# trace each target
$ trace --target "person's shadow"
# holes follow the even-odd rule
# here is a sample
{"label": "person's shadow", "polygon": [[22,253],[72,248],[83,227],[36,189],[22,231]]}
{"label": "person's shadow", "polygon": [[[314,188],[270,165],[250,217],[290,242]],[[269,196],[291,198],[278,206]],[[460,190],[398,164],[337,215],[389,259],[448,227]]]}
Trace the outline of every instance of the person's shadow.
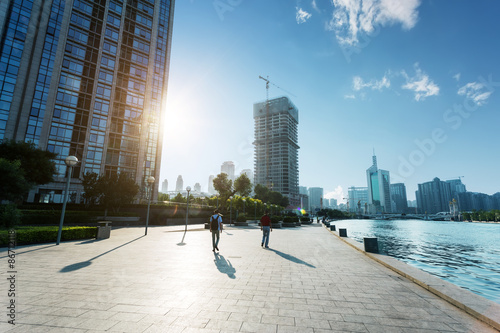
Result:
{"label": "person's shadow", "polygon": [[227,274],[228,277],[232,279],[236,279],[235,274],[236,270],[235,269],[232,265],[230,261],[226,260],[223,256],[218,253],[214,253],[214,262],[218,270],[222,273]]}
{"label": "person's shadow", "polygon": [[269,248],[268,250],[269,250],[276,253],[278,255],[287,260],[300,264],[305,265],[312,268],[316,268],[315,266],[308,263],[296,257],[289,254],[287,254],[277,250]]}

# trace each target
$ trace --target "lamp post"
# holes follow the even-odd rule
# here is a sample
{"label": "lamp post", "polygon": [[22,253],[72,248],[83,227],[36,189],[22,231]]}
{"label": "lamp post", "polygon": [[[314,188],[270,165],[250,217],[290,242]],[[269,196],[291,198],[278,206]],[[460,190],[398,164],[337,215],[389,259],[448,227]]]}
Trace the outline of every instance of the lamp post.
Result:
{"label": "lamp post", "polygon": [[219,208],[219,197],[217,193],[216,197],[217,201],[217,211]]}
{"label": "lamp post", "polygon": [[148,188],[149,188],[148,205],[147,214],[145,231],[145,235],[147,235],[147,233],[149,221],[150,206],[154,183],[155,182],[155,178],[151,176],[147,178]]}
{"label": "lamp post", "polygon": [[244,205],[244,210],[243,214],[245,215],[246,205],[246,200],[244,199],[242,200]]}
{"label": "lamp post", "polygon": [[255,199],[254,204],[254,220],[257,220],[256,215],[256,208],[257,202]]}
{"label": "lamp post", "polygon": [[232,223],[232,196],[229,197],[230,201],[230,226]]}
{"label": "lamp post", "polygon": [[61,238],[62,231],[65,213],[68,197],[70,184],[70,180],[72,175],[72,169],[78,162],[78,161],[77,157],[73,156],[69,156],[65,159],[65,163],[67,166],[68,172],[65,192],[63,200],[63,205],[60,220],[59,228],[57,238],[56,245],[59,245]]}
{"label": "lamp post", "polygon": [[187,186],[186,188],[187,194],[187,198],[186,196],[187,200],[186,212],[186,216],[185,233],[187,230],[188,219],[189,209],[189,192],[191,191],[191,187],[189,186]]}

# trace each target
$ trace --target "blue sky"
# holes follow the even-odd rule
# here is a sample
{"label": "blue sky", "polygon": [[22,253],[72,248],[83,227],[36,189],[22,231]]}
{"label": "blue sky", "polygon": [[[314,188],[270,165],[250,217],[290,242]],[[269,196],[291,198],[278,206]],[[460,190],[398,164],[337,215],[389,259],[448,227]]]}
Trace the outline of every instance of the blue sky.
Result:
{"label": "blue sky", "polygon": [[223,161],[234,161],[237,172],[247,168],[253,169],[253,103],[266,99],[265,83],[258,75],[270,77],[270,98],[288,95],[299,110],[299,184],[308,187],[323,187],[326,198],[336,198],[341,202],[349,186],[366,186],[366,171],[371,165],[373,150],[377,156],[379,168],[391,171],[391,182],[405,182],[409,199],[414,200],[417,185],[437,177],[443,180],[461,177],[468,190],[490,194],[500,191],[498,172],[500,161],[498,130],[500,105],[500,2],[490,0],[422,1],[374,0],[370,1],[352,0],[266,0],[176,0],[161,176],[169,181],[169,190],[173,190],[178,174],[183,176],[184,186],[200,183],[206,192],[209,174],[218,175]]}

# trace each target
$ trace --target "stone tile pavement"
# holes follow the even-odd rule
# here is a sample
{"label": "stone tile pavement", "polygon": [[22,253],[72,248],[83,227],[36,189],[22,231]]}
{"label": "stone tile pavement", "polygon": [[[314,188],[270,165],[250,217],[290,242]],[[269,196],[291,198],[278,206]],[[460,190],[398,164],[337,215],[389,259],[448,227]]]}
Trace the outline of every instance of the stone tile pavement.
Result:
{"label": "stone tile pavement", "polygon": [[145,237],[143,228],[112,229],[111,239],[64,242],[57,246],[50,244],[16,247],[15,298],[15,325],[8,324],[8,308],[11,297],[7,297],[10,286],[6,248],[0,249],[1,264],[0,305],[3,310],[0,332],[271,332],[275,333],[290,332],[499,332],[346,244],[318,224],[288,229],[275,229],[271,234],[270,249],[261,249],[261,231],[254,227],[227,227],[221,236],[219,254],[211,252],[211,234],[199,226],[190,226],[186,234],[183,227],[150,227]]}

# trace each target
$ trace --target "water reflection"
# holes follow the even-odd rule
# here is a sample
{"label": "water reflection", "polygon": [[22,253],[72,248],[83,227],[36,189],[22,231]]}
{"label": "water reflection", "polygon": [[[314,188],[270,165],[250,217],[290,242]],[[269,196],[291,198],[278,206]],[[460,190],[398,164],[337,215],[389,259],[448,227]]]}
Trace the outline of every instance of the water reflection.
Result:
{"label": "water reflection", "polygon": [[498,244],[500,244],[500,224],[450,222],[411,220],[393,220],[389,221],[373,220],[345,220],[336,222],[337,228],[348,228],[348,236],[362,243],[364,237],[377,237],[380,253],[392,256],[448,281],[496,302],[500,304],[500,250]]}

